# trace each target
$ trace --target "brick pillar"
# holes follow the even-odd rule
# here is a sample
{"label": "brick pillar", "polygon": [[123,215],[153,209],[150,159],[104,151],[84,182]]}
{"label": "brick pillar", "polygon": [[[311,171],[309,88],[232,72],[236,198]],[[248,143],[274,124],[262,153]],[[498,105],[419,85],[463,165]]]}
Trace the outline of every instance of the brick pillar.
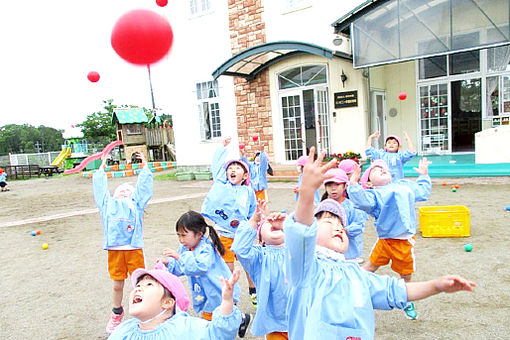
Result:
{"label": "brick pillar", "polygon": [[[236,112],[239,141],[246,145],[246,155],[249,159],[259,148],[259,142],[266,144],[265,150],[271,159],[273,155],[273,133],[271,113],[270,93],[268,71],[264,70],[254,79],[249,81],[241,77],[235,77],[234,82],[236,101]],[[233,55],[252,47],[266,42],[265,27],[262,17],[264,9],[262,0],[229,0],[229,26],[231,41],[231,49]],[[254,143],[253,138],[254,134],[259,136],[259,141]]]}

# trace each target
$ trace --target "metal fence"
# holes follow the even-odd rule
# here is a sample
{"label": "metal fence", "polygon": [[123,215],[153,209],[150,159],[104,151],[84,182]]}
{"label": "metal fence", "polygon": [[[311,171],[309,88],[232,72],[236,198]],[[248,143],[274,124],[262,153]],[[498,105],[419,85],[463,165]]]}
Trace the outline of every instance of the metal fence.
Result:
{"label": "metal fence", "polygon": [[45,166],[50,165],[53,161],[59,154],[61,152],[56,151],[52,152],[41,153],[19,154],[10,154],[8,157],[8,161],[4,162],[0,159],[0,164],[13,165],[11,166],[22,165],[34,165]]}

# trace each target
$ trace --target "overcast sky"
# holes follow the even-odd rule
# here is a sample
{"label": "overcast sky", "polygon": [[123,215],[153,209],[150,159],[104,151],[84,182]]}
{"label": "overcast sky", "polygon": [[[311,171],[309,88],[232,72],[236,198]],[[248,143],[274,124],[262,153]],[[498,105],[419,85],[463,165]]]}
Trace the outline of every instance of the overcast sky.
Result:
{"label": "overcast sky", "polygon": [[[26,123],[36,126],[43,125],[64,129],[70,125],[82,122],[88,114],[102,110],[104,99],[114,99],[115,104],[130,104],[152,108],[147,68],[129,64],[119,57],[112,48],[110,40],[112,28],[120,16],[133,9],[148,8],[164,16],[167,9],[156,6],[155,0],[88,0],[84,1],[56,0],[47,1],[33,0],[7,1],[2,4],[0,14],[0,62],[2,69],[0,76],[2,86],[0,90],[0,126],[7,124],[22,124]],[[86,75],[91,71],[99,72],[101,79],[96,83],[89,82]],[[152,68],[154,75],[154,68],[169,61],[165,58]]]}

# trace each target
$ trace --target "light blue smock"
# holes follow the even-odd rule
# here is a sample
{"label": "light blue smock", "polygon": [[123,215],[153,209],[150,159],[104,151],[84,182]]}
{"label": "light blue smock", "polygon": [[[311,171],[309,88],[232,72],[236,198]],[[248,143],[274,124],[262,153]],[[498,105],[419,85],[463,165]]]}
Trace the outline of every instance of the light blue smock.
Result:
{"label": "light blue smock", "polygon": [[292,213],[285,221],[284,227],[287,250],[287,278],[290,286],[289,301],[287,311],[289,318],[289,339],[295,340],[322,339],[345,339],[358,337],[364,340],[374,338],[375,326],[374,308],[388,310],[395,307],[402,309],[407,305],[407,292],[404,280],[386,276],[381,276],[364,270],[356,262],[337,259],[332,259],[316,251],[317,229],[317,224],[316,220],[309,226],[296,222]]}
{"label": "light blue smock", "polygon": [[[314,206],[316,206],[320,203],[321,199],[319,190],[318,188],[315,192],[314,199]],[[301,186],[302,178],[303,174],[301,172],[298,179],[297,187],[299,187]],[[296,195],[295,193],[295,200],[298,201],[299,196],[298,192]]]}
{"label": "light blue smock", "polygon": [[414,153],[408,150],[395,152],[388,152],[383,149],[376,149],[373,147],[369,147],[365,152],[368,158],[370,158],[373,160],[380,159],[384,160],[387,164],[389,168],[392,177],[392,181],[396,181],[404,178],[404,174],[403,169],[404,163],[410,160],[418,154]]}
{"label": "light blue smock", "polygon": [[286,247],[281,247],[263,246],[254,243],[257,234],[257,230],[250,226],[249,222],[242,222],[235,236],[231,249],[237,256],[240,263],[250,276],[254,283],[257,291],[257,310],[251,328],[251,333],[255,336],[262,336],[272,332],[286,332],[288,328],[286,309],[288,298],[288,287],[285,275],[285,265]]}
{"label": "light blue smock", "polygon": [[346,232],[349,239],[349,247],[344,255],[347,260],[352,259],[360,258],[362,254],[363,250],[363,240],[362,235],[364,231],[366,222],[368,218],[367,214],[363,211],[355,208],[352,202],[346,197],[341,204],[345,211],[347,220]]}
{"label": "light blue smock", "polygon": [[214,154],[211,169],[213,176],[213,184],[202,204],[201,211],[202,215],[210,219],[215,223],[215,227],[219,234],[225,237],[233,238],[238,226],[231,226],[232,220],[242,221],[247,220],[252,216],[256,209],[256,196],[250,185],[233,185],[227,178],[226,170],[224,166],[227,154],[227,149],[221,145]]}
{"label": "light blue smock", "polygon": [[0,182],[6,182],[7,173],[5,172],[3,172],[0,176]]}
{"label": "light blue smock", "polygon": [[131,197],[116,199],[111,196],[108,187],[106,174],[103,169],[97,170],[93,176],[93,189],[95,202],[100,212],[103,228],[103,249],[108,249],[112,247],[128,245],[137,249],[142,249],[144,245],[143,240],[143,213],[146,206],[153,194],[153,176],[149,168],[144,168],[140,171],[134,193]]}
{"label": "light blue smock", "polygon": [[241,157],[242,161],[249,165],[250,175],[250,184],[254,191],[259,191],[264,190],[268,188],[267,176],[268,164],[267,155],[265,152],[261,152],[259,156],[260,163],[258,164],[254,161],[249,161],[245,156]]}
{"label": "light blue smock", "polygon": [[429,175],[422,175],[417,178],[416,182],[408,180],[400,180],[383,186],[365,190],[358,184],[349,186],[347,190],[349,198],[356,208],[363,210],[375,218],[374,224],[379,238],[384,239],[388,239],[400,237],[406,234],[412,235],[416,235],[416,223],[415,202],[425,201],[429,198],[431,191],[431,181]]}
{"label": "light blue smock", "polygon": [[[229,268],[208,238],[203,235],[198,246],[192,251],[190,251],[182,245],[179,246],[178,252],[180,256],[179,261],[172,257],[168,258],[169,262],[167,266],[168,271],[177,276],[186,275],[189,280],[190,288],[192,292],[193,307],[196,313],[206,312],[211,313],[221,304],[222,298],[220,276],[227,279],[231,277],[232,273]],[[239,302],[240,290],[238,284],[234,285],[234,301]]]}
{"label": "light blue smock", "polygon": [[232,314],[224,317],[218,309],[214,311],[211,321],[192,316],[184,312],[178,312],[166,321],[160,324],[155,329],[144,331],[139,328],[139,320],[136,318],[129,319],[118,325],[108,338],[108,340],[234,340],[237,335],[238,328],[241,322],[241,314],[238,308],[234,305]]}

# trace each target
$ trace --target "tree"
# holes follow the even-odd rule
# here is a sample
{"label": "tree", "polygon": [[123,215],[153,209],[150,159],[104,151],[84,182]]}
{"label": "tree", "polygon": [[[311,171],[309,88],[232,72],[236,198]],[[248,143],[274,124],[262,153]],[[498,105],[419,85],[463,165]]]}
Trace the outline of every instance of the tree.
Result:
{"label": "tree", "polygon": [[113,103],[113,98],[108,100],[103,100],[104,105],[105,104],[104,108],[107,112],[96,112],[88,115],[85,121],[84,121],[76,126],[81,128],[85,138],[90,141],[93,141],[107,143],[115,139],[115,128],[112,124],[111,119],[112,119],[113,111],[116,107]]}
{"label": "tree", "polygon": [[0,127],[0,154],[15,153],[33,153],[40,152],[57,151],[61,149],[61,144],[63,143],[62,130],[59,130],[41,125],[42,126],[37,127],[27,124],[21,125],[11,124]]}

